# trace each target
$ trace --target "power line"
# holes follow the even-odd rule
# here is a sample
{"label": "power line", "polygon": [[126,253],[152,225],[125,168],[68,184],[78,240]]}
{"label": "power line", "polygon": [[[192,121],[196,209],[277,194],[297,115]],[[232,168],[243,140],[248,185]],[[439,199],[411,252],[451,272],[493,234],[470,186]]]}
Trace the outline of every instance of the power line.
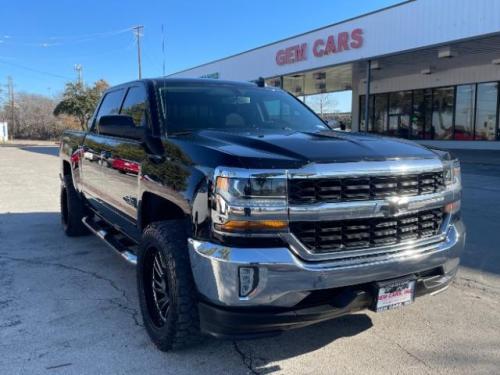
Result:
{"label": "power line", "polygon": [[[40,58],[37,59],[38,62],[47,61],[52,61],[56,60],[60,62],[62,60],[73,60],[77,59],[79,60],[90,59],[94,59],[94,58],[129,50],[135,48],[136,42],[135,38],[130,35],[130,39],[127,44],[122,46],[121,48],[113,49],[107,49],[104,51],[97,52],[90,54],[80,55],[64,54],[61,56],[52,56]],[[20,59],[16,57],[0,55],[0,60],[20,61]]]}
{"label": "power line", "polygon": [[33,72],[38,74],[45,75],[61,79],[67,80],[71,80],[70,78],[56,74],[48,72],[43,71],[15,63],[5,61],[0,59],[0,64],[6,65],[22,69]]}
{"label": "power line", "polygon": [[107,32],[89,34],[77,36],[55,36],[31,39],[31,37],[23,36],[16,36],[6,35],[0,36],[0,44],[33,47],[40,47],[44,48],[67,45],[89,42],[99,38],[111,37],[129,32],[131,28],[130,28]]}

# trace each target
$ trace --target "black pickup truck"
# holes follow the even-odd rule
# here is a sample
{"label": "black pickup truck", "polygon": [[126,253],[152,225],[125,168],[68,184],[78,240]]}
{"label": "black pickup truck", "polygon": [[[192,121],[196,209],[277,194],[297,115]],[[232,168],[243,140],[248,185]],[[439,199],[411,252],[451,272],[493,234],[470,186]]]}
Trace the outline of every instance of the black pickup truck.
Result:
{"label": "black pickup truck", "polygon": [[301,101],[284,91],[255,84],[202,79],[159,79],[134,81],[107,90],[97,108],[86,133],[66,131],[61,142],[61,213],[64,230],[69,237],[94,233],[136,268],[139,299],[145,327],[161,351],[193,344],[204,334],[229,338],[258,337],[312,324],[363,309],[381,311],[413,303],[415,297],[444,291],[456,274],[466,234],[460,215],[461,182],[459,162],[447,152],[429,149],[411,142],[365,134],[333,131]]}

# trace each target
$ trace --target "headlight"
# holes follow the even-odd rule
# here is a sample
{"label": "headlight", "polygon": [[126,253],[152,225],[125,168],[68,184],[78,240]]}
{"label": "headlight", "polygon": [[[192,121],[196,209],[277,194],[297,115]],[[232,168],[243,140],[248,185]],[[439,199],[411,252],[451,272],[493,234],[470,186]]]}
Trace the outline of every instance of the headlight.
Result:
{"label": "headlight", "polygon": [[273,200],[286,198],[286,179],[261,177],[259,178],[234,178],[219,176],[216,181],[216,191],[228,200],[238,200],[255,199],[264,200],[268,199]]}
{"label": "headlight", "polygon": [[455,159],[456,160],[446,161],[444,168],[444,178],[445,184],[447,189],[453,191],[454,196],[453,201],[449,203],[444,207],[444,211],[449,214],[456,214],[460,212],[461,206],[461,172],[459,160]]}
{"label": "headlight", "polygon": [[456,159],[445,163],[444,171],[444,180],[446,185],[448,186],[450,185],[461,184],[461,170],[459,161]]}
{"label": "headlight", "polygon": [[249,235],[272,236],[288,230],[287,199],[287,180],[283,175],[272,173],[249,174],[245,176],[241,176],[245,172],[233,173],[235,171],[216,171],[212,210],[212,221],[216,232],[229,235]]}

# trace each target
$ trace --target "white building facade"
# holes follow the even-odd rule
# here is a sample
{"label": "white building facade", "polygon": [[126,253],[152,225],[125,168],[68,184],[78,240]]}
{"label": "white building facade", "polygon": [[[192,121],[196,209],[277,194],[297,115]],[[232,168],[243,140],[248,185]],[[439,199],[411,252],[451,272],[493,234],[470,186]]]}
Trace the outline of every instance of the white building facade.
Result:
{"label": "white building facade", "polygon": [[438,143],[448,147],[500,149],[499,113],[500,99],[500,0],[413,0],[238,54],[173,74],[172,77],[207,77],[231,80],[255,80],[262,76],[268,85],[279,86],[298,96],[352,90],[352,129],[418,140],[424,143]]}
{"label": "white building facade", "polygon": [[6,122],[0,122],[0,142],[7,142],[8,140],[8,123]]}

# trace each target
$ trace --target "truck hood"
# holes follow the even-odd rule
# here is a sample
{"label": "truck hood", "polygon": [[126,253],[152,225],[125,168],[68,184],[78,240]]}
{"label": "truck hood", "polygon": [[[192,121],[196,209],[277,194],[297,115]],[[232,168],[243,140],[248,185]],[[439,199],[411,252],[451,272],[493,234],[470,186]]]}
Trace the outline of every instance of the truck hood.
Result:
{"label": "truck hood", "polygon": [[329,131],[315,133],[286,131],[276,132],[233,132],[205,130],[196,132],[189,135],[169,138],[186,152],[197,165],[213,166],[222,165],[250,168],[296,168],[312,162],[319,163],[365,161],[378,161],[400,159],[416,159],[439,158],[438,154],[429,149],[410,141],[396,139],[366,134]]}

